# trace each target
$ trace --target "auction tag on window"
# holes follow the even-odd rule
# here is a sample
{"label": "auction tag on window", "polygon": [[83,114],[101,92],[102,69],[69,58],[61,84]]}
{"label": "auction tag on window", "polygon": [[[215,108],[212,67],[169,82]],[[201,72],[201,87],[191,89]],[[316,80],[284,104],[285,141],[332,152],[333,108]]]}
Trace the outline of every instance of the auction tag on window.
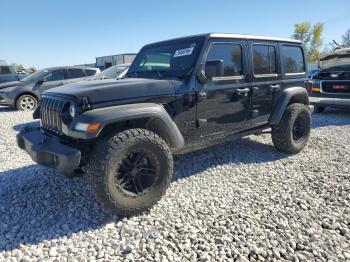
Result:
{"label": "auction tag on window", "polygon": [[187,56],[191,55],[194,49],[194,47],[191,47],[187,48],[176,50],[173,57]]}

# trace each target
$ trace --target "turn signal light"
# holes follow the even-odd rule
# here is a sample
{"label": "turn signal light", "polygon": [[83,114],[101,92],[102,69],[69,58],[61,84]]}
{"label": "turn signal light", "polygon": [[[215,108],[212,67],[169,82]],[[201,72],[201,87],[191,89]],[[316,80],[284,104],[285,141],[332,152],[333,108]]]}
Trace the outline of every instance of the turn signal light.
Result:
{"label": "turn signal light", "polygon": [[312,92],[319,93],[320,93],[320,88],[318,87],[313,87],[312,90]]}
{"label": "turn signal light", "polygon": [[97,123],[93,124],[90,124],[88,125],[87,132],[93,132],[100,128],[101,126],[101,124]]}

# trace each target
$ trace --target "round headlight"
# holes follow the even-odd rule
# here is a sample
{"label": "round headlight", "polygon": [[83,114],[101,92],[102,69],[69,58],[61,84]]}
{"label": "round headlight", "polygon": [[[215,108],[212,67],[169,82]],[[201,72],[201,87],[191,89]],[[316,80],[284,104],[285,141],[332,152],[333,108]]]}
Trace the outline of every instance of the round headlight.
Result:
{"label": "round headlight", "polygon": [[69,113],[72,118],[75,118],[77,111],[76,105],[72,104],[71,104],[69,108]]}

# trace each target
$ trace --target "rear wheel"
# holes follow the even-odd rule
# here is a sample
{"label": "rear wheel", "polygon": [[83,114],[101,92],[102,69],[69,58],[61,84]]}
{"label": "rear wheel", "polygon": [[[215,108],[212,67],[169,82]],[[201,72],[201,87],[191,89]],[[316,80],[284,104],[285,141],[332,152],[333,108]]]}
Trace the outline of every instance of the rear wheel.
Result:
{"label": "rear wheel", "polygon": [[26,95],[22,95],[17,99],[16,104],[16,108],[21,111],[25,111],[32,110],[36,109],[36,108],[38,104],[37,100],[33,95],[25,94]]}
{"label": "rear wheel", "polygon": [[285,111],[279,124],[272,127],[272,138],[275,148],[280,151],[291,154],[295,154],[302,150],[305,146],[308,140],[310,135],[311,123],[311,117],[307,107],[305,105],[296,103],[288,106]]}
{"label": "rear wheel", "polygon": [[87,169],[88,177],[93,193],[98,201],[107,209],[113,213],[125,216],[135,215],[148,209],[154,205],[163,195],[171,180],[173,169],[173,160],[170,150],[165,142],[157,135],[147,130],[141,129],[130,129],[117,134],[115,136],[102,139],[98,144],[95,153],[91,156],[91,160]]}

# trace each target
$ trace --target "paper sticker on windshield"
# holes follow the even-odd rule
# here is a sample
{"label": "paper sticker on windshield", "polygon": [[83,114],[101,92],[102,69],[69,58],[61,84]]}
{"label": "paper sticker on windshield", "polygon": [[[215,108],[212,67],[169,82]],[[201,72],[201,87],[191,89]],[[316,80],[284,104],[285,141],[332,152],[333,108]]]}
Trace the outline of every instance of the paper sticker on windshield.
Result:
{"label": "paper sticker on windshield", "polygon": [[173,57],[187,56],[191,55],[194,49],[194,45],[193,47],[187,48],[176,50]]}

